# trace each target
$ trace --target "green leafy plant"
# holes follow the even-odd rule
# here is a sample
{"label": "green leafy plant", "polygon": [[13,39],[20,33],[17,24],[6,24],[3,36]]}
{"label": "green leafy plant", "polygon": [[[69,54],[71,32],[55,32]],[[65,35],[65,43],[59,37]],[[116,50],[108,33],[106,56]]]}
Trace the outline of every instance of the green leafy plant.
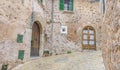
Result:
{"label": "green leafy plant", "polygon": [[73,53],[71,51],[67,51],[67,54]]}
{"label": "green leafy plant", "polygon": [[3,64],[2,66],[2,70],[7,70],[8,66],[8,64]]}
{"label": "green leafy plant", "polygon": [[43,55],[45,56],[49,56],[49,51],[48,50],[44,50]]}

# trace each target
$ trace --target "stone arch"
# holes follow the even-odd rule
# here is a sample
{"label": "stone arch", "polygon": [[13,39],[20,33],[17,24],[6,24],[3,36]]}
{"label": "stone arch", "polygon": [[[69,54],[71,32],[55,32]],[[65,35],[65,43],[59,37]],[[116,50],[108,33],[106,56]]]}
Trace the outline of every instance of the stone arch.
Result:
{"label": "stone arch", "polygon": [[34,21],[32,25],[33,28],[33,24],[36,23],[40,28],[41,33],[43,33],[43,24],[42,26],[41,22],[38,21]]}
{"label": "stone arch", "polygon": [[82,31],[82,49],[95,49],[96,51],[96,34],[95,29],[91,26],[85,26]]}

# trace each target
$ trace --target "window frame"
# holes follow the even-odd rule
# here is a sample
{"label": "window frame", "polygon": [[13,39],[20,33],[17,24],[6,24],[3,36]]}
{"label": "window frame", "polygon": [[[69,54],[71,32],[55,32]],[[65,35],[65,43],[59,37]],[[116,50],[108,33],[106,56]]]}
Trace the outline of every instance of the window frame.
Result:
{"label": "window frame", "polygon": [[[59,10],[62,11],[74,11],[74,0],[69,0],[68,4],[67,2],[67,7],[69,8],[65,9],[65,0],[59,0]],[[70,5],[70,3],[71,3],[71,4]]]}
{"label": "window frame", "polygon": [[[95,27],[89,26],[85,26],[82,31],[82,49],[92,49],[96,50],[96,32],[94,28]],[[90,42],[93,42],[94,40],[94,44],[90,44]],[[83,36],[87,35],[87,36],[86,40],[85,37]],[[91,39],[90,37],[92,36],[95,37]],[[90,33],[90,31],[93,31],[93,33]],[[86,31],[86,32],[85,33],[85,31]],[[85,41],[86,41],[86,42],[85,43]]]}

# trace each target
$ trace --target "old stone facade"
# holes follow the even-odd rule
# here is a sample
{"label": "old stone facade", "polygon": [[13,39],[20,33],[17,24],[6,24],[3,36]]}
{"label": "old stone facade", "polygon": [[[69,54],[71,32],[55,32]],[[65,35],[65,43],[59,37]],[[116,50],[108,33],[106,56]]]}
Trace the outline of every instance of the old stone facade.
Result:
{"label": "old stone facade", "polygon": [[120,10],[120,0],[106,0],[106,11],[104,15],[102,29],[102,34],[103,32],[102,36],[103,40],[102,38],[103,48],[102,46],[103,51],[103,55],[106,67],[106,70],[120,70],[120,12],[119,14]]}
{"label": "old stone facade", "polygon": [[[119,39],[120,32],[119,28],[120,26],[119,21],[120,1],[118,0],[107,0],[106,3],[105,14],[103,11],[103,1],[105,0],[74,0],[73,7],[73,11],[65,10],[61,10],[59,9],[60,5],[60,3],[59,5],[60,0],[54,0],[54,2],[53,23],[52,21],[51,17],[52,5],[52,0],[43,0],[43,2],[40,2],[40,0],[1,0],[0,5],[0,60],[0,68],[1,70],[3,64],[9,64],[8,69],[10,70],[15,66],[23,62],[29,61],[33,59],[36,59],[42,56],[43,56],[43,51],[48,50],[52,55],[66,53],[69,51],[73,52],[76,51],[82,51],[83,49],[83,44],[82,46],[83,40],[83,29],[88,26],[93,28],[95,32],[95,46],[96,50],[101,50],[102,48],[104,61],[106,68],[106,70],[120,70],[120,48]],[[39,56],[37,57],[31,57],[31,48],[32,40],[33,24],[37,24],[40,29],[39,48]],[[19,55],[19,50],[24,50],[24,58],[22,61],[19,59],[18,53]],[[67,28],[67,34],[62,34],[60,30],[62,26],[66,26]],[[23,36],[22,41],[18,42],[19,35]],[[52,24],[53,24],[53,28],[52,29]]]}
{"label": "old stone facade", "polygon": [[[24,60],[22,61],[26,61],[31,60],[30,55],[31,42],[32,28],[33,23],[35,22],[39,25],[41,25],[42,29],[41,27],[41,31],[40,38],[41,36],[40,43],[40,52],[39,50],[40,56],[42,56],[42,52],[44,41],[44,32],[46,24],[45,17],[42,6],[41,4],[37,2],[37,0],[32,1],[30,0],[1,0],[0,5],[0,34],[1,32],[0,37],[0,70],[2,66],[2,64],[9,64],[8,70],[9,69],[10,69],[15,65],[20,63],[20,61],[18,59],[18,51],[20,50],[24,50],[25,54],[24,52]],[[17,36],[19,35],[23,35],[23,41],[22,43],[18,43],[17,40]]]}
{"label": "old stone facade", "polygon": [[[93,2],[86,0],[74,0],[74,7],[73,11],[69,11],[63,10],[61,11],[59,8],[59,0],[55,0],[54,5],[54,21],[53,25],[54,23],[53,30],[54,30],[53,35],[54,40],[53,44],[52,49],[54,53],[66,53],[68,51],[81,51],[82,49],[82,31],[86,26],[90,26],[94,28],[96,32],[96,43],[97,49],[101,49],[100,46],[101,29],[101,24],[102,24],[101,20],[102,16],[101,13],[102,15],[102,9],[101,11],[102,6],[101,5],[101,1],[97,1]],[[51,15],[51,10],[50,12],[51,8],[51,0],[46,2],[46,6],[45,10],[46,9],[47,20],[48,26],[47,24],[46,33],[48,38],[47,42],[48,41],[47,45],[44,47],[47,49],[52,48],[49,46],[51,46],[50,31],[52,23],[50,23]],[[67,26],[68,30],[67,34],[61,34],[60,31],[61,26]]]}

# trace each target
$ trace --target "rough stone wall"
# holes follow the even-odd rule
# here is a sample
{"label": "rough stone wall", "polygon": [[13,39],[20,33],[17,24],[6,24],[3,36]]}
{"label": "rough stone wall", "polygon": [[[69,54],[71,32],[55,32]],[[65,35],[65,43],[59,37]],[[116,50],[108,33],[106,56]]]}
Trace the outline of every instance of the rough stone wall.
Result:
{"label": "rough stone wall", "polygon": [[[19,64],[20,61],[18,59],[18,51],[20,50],[24,50],[25,52],[24,58],[23,62],[29,60],[30,60],[30,55],[31,41],[32,29],[32,25],[34,22],[35,21],[39,21],[42,26],[42,31],[43,29],[41,36],[41,43],[43,43],[43,39],[44,35],[43,33],[44,31],[45,21],[43,9],[37,2],[37,0],[32,1],[35,2],[34,3],[34,7],[32,2],[31,0],[1,0],[0,5],[0,70],[2,66],[2,64],[5,64],[3,63],[9,64],[8,69],[9,70],[14,66],[14,65]],[[23,36],[23,43],[17,43],[17,34],[22,34]],[[43,48],[43,44],[41,44],[41,48]],[[42,51],[41,49],[40,53]],[[37,6],[39,7],[36,7]]]}
{"label": "rough stone wall", "polygon": [[[55,53],[62,53],[68,51],[80,51],[82,46],[81,47],[82,39],[82,29],[86,26],[91,26],[95,29],[96,33],[96,37],[97,49],[100,49],[101,29],[101,23],[102,25],[101,18],[102,18],[101,11],[101,1],[99,2],[91,2],[88,0],[74,0],[74,10],[73,12],[67,11],[60,11],[59,8],[59,0],[53,0],[55,1],[54,4],[54,21],[53,25],[54,23],[53,30],[54,30],[53,35],[53,40],[55,41],[51,42],[52,38],[51,40],[51,27],[52,23],[50,22],[51,18],[51,6],[52,2],[50,1],[46,1],[45,8],[47,22],[48,24],[46,28],[47,41],[46,41],[47,43],[45,48],[48,49],[53,49]],[[67,35],[64,35],[60,33],[60,27],[64,25],[68,27],[68,31]],[[51,48],[51,43],[53,43],[53,45]]]}
{"label": "rough stone wall", "polygon": [[106,70],[120,70],[120,0],[107,0],[106,3],[106,11],[104,15],[102,29],[103,34],[102,32],[103,38],[102,36],[103,40],[102,38],[103,45],[103,49],[102,47],[103,51],[103,55],[106,67]]}

